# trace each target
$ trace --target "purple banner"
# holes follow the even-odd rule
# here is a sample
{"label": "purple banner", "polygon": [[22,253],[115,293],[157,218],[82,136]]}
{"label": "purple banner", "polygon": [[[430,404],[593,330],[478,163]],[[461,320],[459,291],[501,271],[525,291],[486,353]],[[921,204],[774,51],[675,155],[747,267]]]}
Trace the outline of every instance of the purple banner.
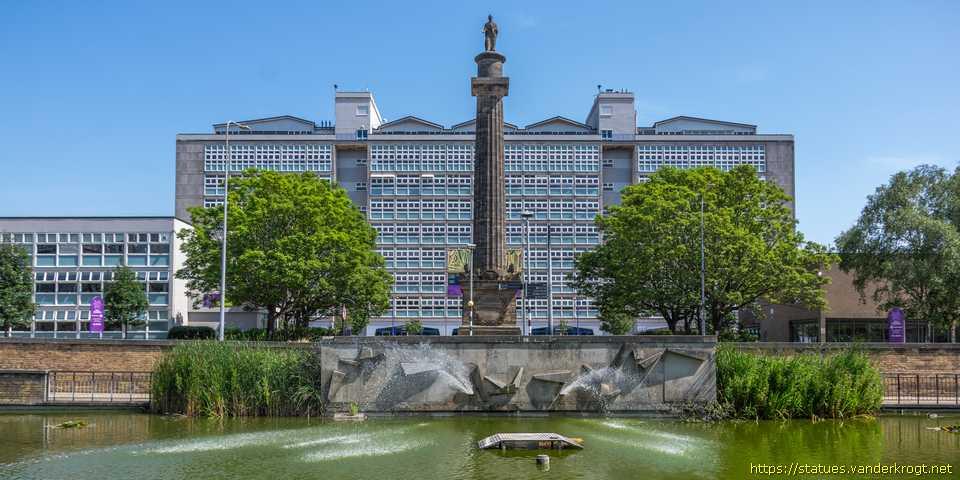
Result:
{"label": "purple banner", "polygon": [[89,332],[99,333],[104,331],[104,303],[102,297],[96,296],[90,301],[90,311]]}
{"label": "purple banner", "polygon": [[888,341],[890,343],[905,343],[905,320],[903,311],[899,308],[894,308],[889,311],[887,319],[889,332]]}
{"label": "purple banner", "polygon": [[463,297],[463,291],[462,287],[459,282],[459,275],[450,274],[448,275],[447,290],[447,296],[456,297]]}

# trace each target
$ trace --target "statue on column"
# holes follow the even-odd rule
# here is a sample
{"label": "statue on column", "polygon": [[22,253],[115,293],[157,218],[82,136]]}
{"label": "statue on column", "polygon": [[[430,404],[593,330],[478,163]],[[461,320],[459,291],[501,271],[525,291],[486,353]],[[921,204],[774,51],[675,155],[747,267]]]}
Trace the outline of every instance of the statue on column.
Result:
{"label": "statue on column", "polygon": [[498,27],[496,23],[492,20],[492,15],[488,15],[488,20],[485,24],[483,28],[483,32],[485,36],[485,51],[495,51],[496,38],[498,34]]}

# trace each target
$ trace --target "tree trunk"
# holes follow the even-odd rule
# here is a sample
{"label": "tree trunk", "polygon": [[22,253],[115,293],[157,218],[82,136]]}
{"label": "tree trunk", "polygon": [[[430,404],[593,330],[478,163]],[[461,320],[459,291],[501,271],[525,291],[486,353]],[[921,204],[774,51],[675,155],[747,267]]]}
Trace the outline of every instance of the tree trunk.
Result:
{"label": "tree trunk", "polygon": [[12,324],[10,323],[8,323],[6,327],[6,337],[8,338],[12,337]]}
{"label": "tree trunk", "polygon": [[267,325],[266,324],[267,335],[269,339],[275,331],[275,325],[276,315],[274,312],[274,306],[268,306]]}
{"label": "tree trunk", "polygon": [[122,339],[126,339],[127,337],[127,325],[125,322],[121,324]]}
{"label": "tree trunk", "polygon": [[950,333],[950,343],[957,343],[956,332],[957,334],[957,321],[955,320],[951,322]]}

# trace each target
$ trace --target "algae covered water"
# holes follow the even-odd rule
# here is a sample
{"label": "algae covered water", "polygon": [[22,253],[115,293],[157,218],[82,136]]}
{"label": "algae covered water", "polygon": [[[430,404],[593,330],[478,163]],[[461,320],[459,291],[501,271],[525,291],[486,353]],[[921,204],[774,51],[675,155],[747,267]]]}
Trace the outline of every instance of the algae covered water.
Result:
{"label": "algae covered water", "polygon": [[[827,469],[906,465],[951,466],[950,473],[924,475],[924,478],[960,478],[960,435],[931,430],[939,426],[960,423],[960,417],[893,416],[843,421],[773,421],[702,424],[657,419],[544,417],[433,417],[375,418],[362,423],[344,423],[296,418],[208,420],[158,416],[123,412],[18,412],[0,414],[0,479],[166,479],[207,478],[242,479],[266,478],[285,479],[506,479],[529,478],[572,479],[722,479],[785,478],[789,475],[770,475],[771,467],[781,466],[795,478],[828,478],[824,474],[802,475],[798,467]],[[550,471],[538,470],[534,460],[537,451],[478,451],[475,442],[495,432],[556,432],[584,439],[584,451],[551,452]],[[916,478],[905,470],[882,476],[845,472],[831,478]],[[54,426],[68,420],[84,420],[86,428],[61,429]]]}

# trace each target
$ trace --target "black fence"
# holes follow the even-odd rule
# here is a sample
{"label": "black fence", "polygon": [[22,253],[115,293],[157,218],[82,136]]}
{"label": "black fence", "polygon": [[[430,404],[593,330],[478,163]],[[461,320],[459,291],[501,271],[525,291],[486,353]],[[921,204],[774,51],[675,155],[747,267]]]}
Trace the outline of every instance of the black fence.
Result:
{"label": "black fence", "polygon": [[908,407],[912,406],[933,407],[939,406],[948,407],[960,407],[960,373],[893,373],[884,375],[884,406],[897,406]]}
{"label": "black fence", "polygon": [[152,373],[148,372],[101,372],[79,371],[52,371],[47,374],[47,386],[46,399],[48,403],[80,404],[86,403],[91,404],[146,404],[150,402],[151,380]]}

